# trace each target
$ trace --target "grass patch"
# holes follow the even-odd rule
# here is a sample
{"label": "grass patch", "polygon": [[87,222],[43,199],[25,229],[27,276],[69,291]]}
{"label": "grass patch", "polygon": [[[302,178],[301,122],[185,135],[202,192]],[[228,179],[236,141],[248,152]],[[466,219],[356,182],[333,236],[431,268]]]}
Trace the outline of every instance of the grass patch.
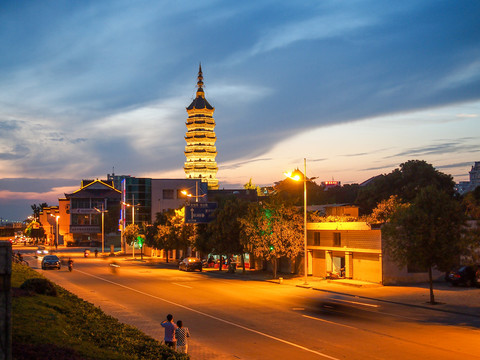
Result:
{"label": "grass patch", "polygon": [[133,360],[140,359],[149,360],[168,359],[166,360],[189,359],[188,355],[177,353],[154,339],[144,334],[135,327],[121,323],[114,318],[105,314],[102,310],[70,293],[58,285],[54,285],[57,291],[57,296],[42,295],[18,289],[26,280],[34,278],[45,278],[27,266],[12,263],[12,287],[14,291],[12,302],[12,322],[13,358],[18,360],[27,359],[70,359],[74,360],[83,359]]}

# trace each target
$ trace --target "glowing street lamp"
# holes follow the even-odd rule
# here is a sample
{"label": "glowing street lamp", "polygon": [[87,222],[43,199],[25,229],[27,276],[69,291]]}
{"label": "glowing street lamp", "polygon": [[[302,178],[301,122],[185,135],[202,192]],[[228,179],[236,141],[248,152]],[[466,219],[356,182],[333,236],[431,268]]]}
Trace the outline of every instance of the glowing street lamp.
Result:
{"label": "glowing street lamp", "polygon": [[[306,158],[304,158],[304,171],[303,175],[304,189],[304,280],[304,284],[306,285],[308,284],[307,279],[308,266],[307,263],[308,258],[307,253],[307,189],[306,185],[307,181],[306,170]],[[300,181],[301,177],[298,173],[292,176],[292,172],[288,172],[290,173],[285,173],[285,176],[295,181]],[[313,177],[308,179],[309,181],[317,178]]]}
{"label": "glowing street lamp", "polygon": [[207,194],[198,195],[198,183],[196,180],[195,184],[196,186],[196,190],[195,195],[193,195],[186,190],[182,190],[181,193],[186,196],[195,198],[195,201],[198,202],[198,199],[205,196]]}
{"label": "glowing street lamp", "polygon": [[109,211],[104,209],[104,205],[102,202],[102,208],[100,211],[99,209],[95,207],[94,209],[98,212],[100,212],[102,217],[102,255],[104,252],[104,242],[105,244],[104,237],[104,214]]}

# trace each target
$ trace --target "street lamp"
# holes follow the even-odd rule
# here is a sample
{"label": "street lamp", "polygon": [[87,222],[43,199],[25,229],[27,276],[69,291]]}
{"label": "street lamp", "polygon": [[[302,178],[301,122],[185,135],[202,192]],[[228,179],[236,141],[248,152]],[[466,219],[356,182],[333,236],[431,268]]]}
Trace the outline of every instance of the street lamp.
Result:
{"label": "street lamp", "polygon": [[181,193],[186,196],[189,197],[194,197],[196,202],[198,202],[198,199],[202,197],[206,196],[206,194],[198,195],[198,183],[196,180],[195,184],[196,186],[196,190],[195,195],[193,195],[186,190],[182,190]]}
{"label": "street lamp", "polygon": [[[303,175],[304,189],[304,284],[306,285],[308,284],[307,277],[308,268],[307,263],[308,258],[307,247],[307,189],[306,185],[307,181],[306,170],[306,158],[304,158],[304,171]],[[295,181],[300,181],[301,179],[300,175],[296,174],[292,176],[292,172],[284,173],[287,177]],[[312,177],[307,180],[311,180],[316,179],[316,177]]]}
{"label": "street lamp", "polygon": [[102,203],[102,208],[100,211],[99,209],[95,207],[94,209],[98,212],[100,212],[102,217],[102,255],[104,252],[104,242],[105,244],[104,237],[104,214],[109,211],[107,210],[105,210],[104,207],[104,203]]}
{"label": "street lamp", "polygon": [[[129,204],[125,202],[122,201],[122,205],[126,206],[127,207],[132,207],[132,225],[136,224],[135,223],[135,207],[141,206],[139,205],[141,204]],[[135,247],[135,240],[134,243],[132,250],[132,255],[134,259],[135,257],[134,249]],[[132,202],[134,202],[134,197],[133,200]],[[123,228],[122,229],[123,231]]]}

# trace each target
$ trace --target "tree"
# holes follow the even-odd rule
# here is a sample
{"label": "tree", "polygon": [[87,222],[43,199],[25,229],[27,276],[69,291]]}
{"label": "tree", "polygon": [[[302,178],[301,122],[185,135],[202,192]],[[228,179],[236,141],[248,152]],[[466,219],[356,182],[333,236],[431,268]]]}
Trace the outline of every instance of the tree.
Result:
{"label": "tree", "polygon": [[465,236],[467,236],[469,240],[469,244],[470,248],[467,255],[465,256],[465,260],[470,262],[473,264],[480,263],[480,185],[475,190],[466,194],[463,199],[462,202],[468,221],[468,223]]}
{"label": "tree", "polygon": [[136,242],[137,238],[140,233],[140,229],[138,225],[136,224],[130,224],[125,227],[124,234],[124,238],[127,244],[131,246]]}
{"label": "tree", "polygon": [[44,208],[48,207],[48,204],[44,202],[44,203],[39,204],[37,205],[35,204],[31,205],[31,208],[33,212],[34,218],[38,218],[40,213],[43,209]]}
{"label": "tree", "polygon": [[438,171],[430,164],[421,160],[411,160],[404,163],[400,164],[400,168],[393,170],[390,174],[377,176],[370,184],[360,190],[357,197],[356,202],[361,208],[362,213],[369,214],[376,206],[380,201],[388,199],[392,195],[398,195],[404,202],[411,202],[422,188],[429,186],[434,186],[443,191],[450,196],[454,196],[454,182],[451,176]]}
{"label": "tree", "polygon": [[[157,233],[155,244],[157,249],[164,249],[168,253],[169,250],[182,248],[185,254],[187,250],[194,242],[194,228],[192,224],[186,224],[184,221],[184,207],[182,209],[164,212],[163,214],[157,214],[158,225],[156,225]],[[168,254],[167,256],[167,263],[168,261]]]}
{"label": "tree", "polygon": [[372,214],[367,218],[370,223],[379,224],[386,223],[391,217],[400,207],[404,207],[409,205],[407,204],[403,204],[400,198],[396,195],[391,195],[388,200],[384,200],[379,203],[375,209],[373,209]]}
{"label": "tree", "polygon": [[273,268],[273,277],[276,278],[277,272],[278,259],[282,257],[286,257],[293,260],[297,255],[303,251],[303,218],[299,211],[296,207],[287,205],[278,198],[274,197],[267,202],[250,204],[248,211],[246,216],[240,220],[242,224],[243,230],[248,240],[248,245],[255,255],[272,262]]}
{"label": "tree", "polygon": [[[209,232],[211,241],[210,244],[212,246],[213,252],[220,255],[224,254],[228,256],[230,254],[241,255],[243,271],[245,272],[244,254],[247,250],[245,238],[239,218],[246,215],[248,207],[248,202],[235,198],[227,200],[223,208],[215,210],[215,218],[212,222],[208,224]],[[221,270],[220,265],[218,270]]]}
{"label": "tree", "polygon": [[33,219],[27,226],[24,232],[26,236],[35,239],[37,243],[40,239],[42,239],[46,237],[45,232],[40,222],[37,222],[37,220]]}
{"label": "tree", "polygon": [[399,206],[382,229],[382,236],[387,254],[401,266],[412,264],[427,270],[429,275],[430,293],[430,303],[435,304],[433,289],[432,269],[437,268],[442,271],[450,270],[452,266],[458,262],[460,257],[468,247],[466,240],[462,235],[462,228],[464,224],[464,216],[461,210],[459,202],[446,192],[432,185],[422,188],[409,206]]}

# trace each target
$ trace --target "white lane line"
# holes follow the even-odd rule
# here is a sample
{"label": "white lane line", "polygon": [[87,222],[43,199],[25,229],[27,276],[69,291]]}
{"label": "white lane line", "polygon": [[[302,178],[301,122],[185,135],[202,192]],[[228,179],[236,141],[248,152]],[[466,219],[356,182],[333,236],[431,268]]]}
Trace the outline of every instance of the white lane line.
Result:
{"label": "white lane line", "polygon": [[105,279],[95,275],[84,272],[80,270],[76,270],[76,271],[86,275],[124,288],[141,294],[182,308],[196,313],[222,322],[242,329],[271,339],[315,354],[331,360],[341,360],[339,359],[325,354],[302,346],[288,341],[244,326],[209,314],[168,300],[124,285]]}
{"label": "white lane line", "polygon": [[183,287],[192,289],[193,287],[181,284],[176,283],[172,283],[172,284]]}
{"label": "white lane line", "polygon": [[339,323],[334,322],[319,318],[306,315],[301,315],[304,317],[315,320],[320,321],[327,323],[344,327],[349,328],[356,330],[361,330],[358,328],[354,327],[347,325],[346,325]]}

